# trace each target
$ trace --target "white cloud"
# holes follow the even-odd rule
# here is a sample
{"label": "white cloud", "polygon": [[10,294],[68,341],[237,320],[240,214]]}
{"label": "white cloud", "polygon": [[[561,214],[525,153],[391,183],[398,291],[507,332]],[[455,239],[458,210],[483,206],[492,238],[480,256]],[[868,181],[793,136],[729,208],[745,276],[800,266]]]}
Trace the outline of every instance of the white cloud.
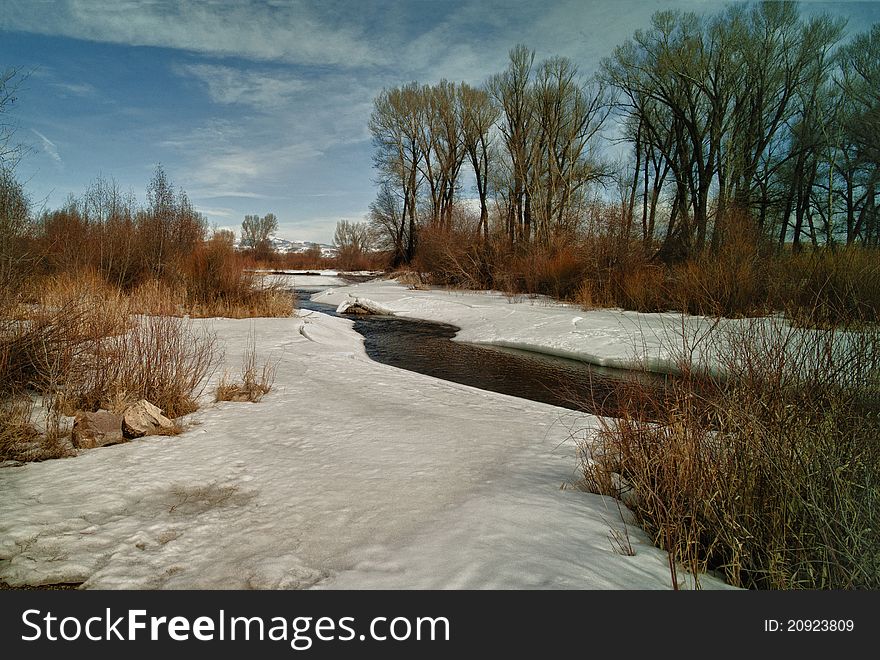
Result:
{"label": "white cloud", "polygon": [[175,72],[181,75],[194,77],[206,85],[208,93],[213,101],[223,104],[239,104],[262,110],[276,109],[286,104],[298,93],[302,92],[308,88],[308,84],[283,72],[271,73],[252,70],[237,69],[229,66],[202,64],[188,64],[174,66]]}
{"label": "white cloud", "polygon": [[96,92],[95,88],[91,84],[85,83],[76,83],[54,82],[56,83],[51,83],[53,87],[57,88],[71,95],[84,97],[94,95]]}
{"label": "white cloud", "polygon": [[[331,148],[363,142],[369,138],[367,122],[379,84],[345,72],[326,73],[315,79],[301,79],[285,70],[258,65],[187,64],[172,65],[172,71],[179,76],[196,80],[203,85],[210,103],[206,105],[207,112],[222,116],[210,116],[197,127],[161,140],[158,145],[172,151],[186,164],[187,178],[194,198],[207,199],[225,197],[260,198],[253,190],[263,192],[267,186],[275,193],[269,197],[303,193],[288,188],[292,179],[305,168],[314,171],[329,165],[319,161]],[[238,111],[235,119],[227,118],[234,110],[223,106],[245,107],[247,112]]]}
{"label": "white cloud", "polygon": [[38,130],[32,128],[31,130],[40,140],[42,150],[53,160],[60,165],[62,161],[56,145]]}
{"label": "white cloud", "polygon": [[381,64],[386,60],[355,25],[329,25],[317,16],[316,8],[304,2],[240,2],[233,0],[221,0],[213,2],[191,2],[184,0],[159,0],[152,2],[133,0],[71,0],[41,3],[30,0],[5,0],[0,29],[16,30],[42,34],[58,35],[87,40],[131,45],[167,47],[220,56],[237,56],[259,60],[276,60],[306,64],[355,66]]}
{"label": "white cloud", "polygon": [[195,205],[195,210],[201,213],[211,217],[230,218],[238,215],[238,213],[233,209],[222,207],[217,208],[207,207],[199,205]]}
{"label": "white cloud", "polygon": [[238,123],[210,120],[197,129],[163,141],[158,145],[171,151],[186,173],[185,178],[191,198],[205,200],[224,198],[234,198],[259,200],[277,196],[262,192],[266,186],[276,186],[285,180],[292,168],[302,165],[323,154],[316,144],[297,140],[297,136],[285,132],[274,116],[243,119]]}
{"label": "white cloud", "polygon": [[208,199],[230,198],[245,199],[268,199],[267,195],[249,191],[226,189],[206,189],[196,188],[191,190],[191,196],[195,198]]}
{"label": "white cloud", "polygon": [[352,222],[363,222],[366,212],[366,208],[363,212],[349,211],[334,216],[315,216],[300,220],[286,221],[280,222],[277,237],[292,241],[301,240],[306,240],[325,243],[331,242],[330,238],[338,221],[345,220]]}

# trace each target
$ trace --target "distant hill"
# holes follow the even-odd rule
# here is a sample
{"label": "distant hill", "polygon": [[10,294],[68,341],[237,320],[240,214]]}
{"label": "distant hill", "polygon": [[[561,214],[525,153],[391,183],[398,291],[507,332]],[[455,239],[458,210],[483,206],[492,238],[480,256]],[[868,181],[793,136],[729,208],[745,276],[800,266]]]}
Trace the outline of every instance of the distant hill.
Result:
{"label": "distant hill", "polygon": [[[286,239],[275,237],[271,237],[272,246],[277,253],[284,254],[294,254],[303,253],[316,246],[320,247],[321,251],[322,257],[335,257],[337,254],[337,248],[332,245],[317,243],[309,241],[291,241]],[[242,247],[238,238],[235,243],[235,247],[239,249]]]}

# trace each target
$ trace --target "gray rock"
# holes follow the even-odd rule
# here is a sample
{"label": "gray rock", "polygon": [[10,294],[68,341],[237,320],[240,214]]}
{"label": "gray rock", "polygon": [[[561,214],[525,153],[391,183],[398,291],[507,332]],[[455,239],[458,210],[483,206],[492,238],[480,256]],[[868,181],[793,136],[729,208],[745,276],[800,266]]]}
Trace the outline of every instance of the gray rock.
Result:
{"label": "gray rock", "polygon": [[89,449],[122,443],[126,441],[122,429],[122,416],[106,410],[100,410],[96,412],[78,412],[75,416],[71,436],[73,446],[78,449]]}
{"label": "gray rock", "polygon": [[166,434],[174,428],[174,422],[163,415],[162,410],[143,398],[125,410],[122,416],[122,432],[125,437],[131,439],[151,435]]}

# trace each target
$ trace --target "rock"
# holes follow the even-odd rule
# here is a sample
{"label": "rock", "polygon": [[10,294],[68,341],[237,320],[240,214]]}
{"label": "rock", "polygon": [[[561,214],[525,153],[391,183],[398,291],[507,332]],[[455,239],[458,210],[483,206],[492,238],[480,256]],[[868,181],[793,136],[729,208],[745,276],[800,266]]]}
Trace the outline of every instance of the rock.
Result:
{"label": "rock", "polygon": [[106,410],[99,410],[95,412],[77,412],[74,419],[71,437],[73,447],[80,449],[89,449],[122,443],[126,441],[122,429],[122,416]]}
{"label": "rock", "polygon": [[351,298],[340,303],[336,310],[336,314],[361,315],[394,315],[390,310],[371,300],[355,298]]}
{"label": "rock", "polygon": [[175,427],[173,421],[163,415],[162,410],[144,399],[128,407],[122,415],[122,432],[125,438],[133,439],[149,435],[154,435],[167,433]]}
{"label": "rock", "polygon": [[361,315],[365,315],[373,313],[367,307],[356,301],[343,301],[338,307],[336,311],[338,314]]}

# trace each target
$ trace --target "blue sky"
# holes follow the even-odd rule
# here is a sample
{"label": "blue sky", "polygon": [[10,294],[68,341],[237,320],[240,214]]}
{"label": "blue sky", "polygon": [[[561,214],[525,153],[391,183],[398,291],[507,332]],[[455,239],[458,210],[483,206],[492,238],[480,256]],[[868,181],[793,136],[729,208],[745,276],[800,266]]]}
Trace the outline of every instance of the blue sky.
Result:
{"label": "blue sky", "polygon": [[[17,139],[32,148],[17,170],[36,206],[59,207],[70,193],[79,195],[96,176],[114,177],[124,190],[132,190],[141,201],[153,168],[159,162],[214,225],[238,229],[245,214],[274,212],[279,218],[279,237],[330,242],[337,219],[362,220],[375,193],[368,122],[373,98],[382,88],[412,81],[435,82],[442,78],[476,84],[504,67],[508,49],[520,42],[536,50],[538,59],[557,54],[571,57],[587,74],[659,8],[716,11],[723,3],[705,0],[638,1],[630,0],[491,1],[477,0],[344,1],[189,2],[182,0],[0,0],[0,69],[15,67],[30,73],[19,92],[13,113]],[[850,18],[850,30],[860,30],[880,20],[880,2],[806,2],[806,11],[827,11]]]}

